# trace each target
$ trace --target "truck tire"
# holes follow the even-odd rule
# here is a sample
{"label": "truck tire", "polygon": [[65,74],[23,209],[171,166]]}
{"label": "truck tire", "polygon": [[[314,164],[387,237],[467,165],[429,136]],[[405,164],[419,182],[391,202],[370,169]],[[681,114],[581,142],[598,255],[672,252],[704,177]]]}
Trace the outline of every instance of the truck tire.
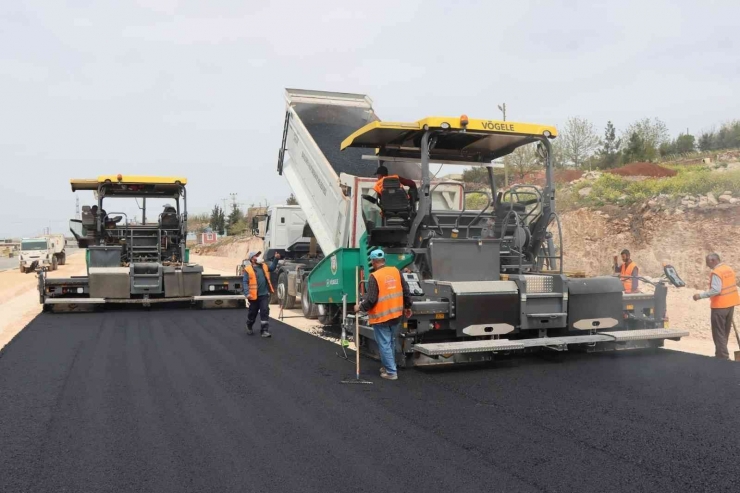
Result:
{"label": "truck tire", "polygon": [[22,264],[21,266],[20,264],[19,269],[22,274],[25,274],[26,272],[26,270]]}
{"label": "truck tire", "polygon": [[318,306],[310,300],[310,296],[308,292],[308,283],[304,282],[302,287],[301,298],[301,302],[303,314],[305,318],[310,319],[316,319],[318,316]]}
{"label": "truck tire", "polygon": [[66,254],[67,253],[63,252],[59,254],[59,265],[65,265],[66,263]]}
{"label": "truck tire", "polygon": [[276,293],[278,300],[278,304],[286,309],[294,309],[296,302],[296,296],[290,296],[288,289],[288,272],[281,272],[279,276],[277,288]]}
{"label": "truck tire", "polygon": [[332,325],[337,324],[339,320],[341,315],[341,310],[339,305],[331,304],[318,304],[318,321],[323,325]]}
{"label": "truck tire", "polygon": [[52,256],[51,265],[51,271],[56,271],[58,266],[57,258],[56,256]]}

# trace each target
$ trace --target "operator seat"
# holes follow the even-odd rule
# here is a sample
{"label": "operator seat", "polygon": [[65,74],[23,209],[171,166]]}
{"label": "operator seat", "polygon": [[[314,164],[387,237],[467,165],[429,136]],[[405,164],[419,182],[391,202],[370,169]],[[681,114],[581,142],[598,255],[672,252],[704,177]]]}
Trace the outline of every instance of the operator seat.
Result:
{"label": "operator seat", "polygon": [[398,179],[386,177],[383,182],[383,190],[379,198],[379,205],[382,215],[382,225],[370,229],[371,244],[379,246],[399,246],[405,244],[409,233],[412,214],[411,202],[408,195]]}
{"label": "operator seat", "polygon": [[163,212],[160,216],[160,227],[164,229],[179,229],[179,220],[175,208],[171,206],[165,207]]}

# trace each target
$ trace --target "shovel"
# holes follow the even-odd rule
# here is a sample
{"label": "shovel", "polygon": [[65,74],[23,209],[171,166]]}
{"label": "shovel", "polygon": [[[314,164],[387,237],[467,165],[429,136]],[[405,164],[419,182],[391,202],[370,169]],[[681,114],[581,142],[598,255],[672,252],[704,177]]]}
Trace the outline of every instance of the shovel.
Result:
{"label": "shovel", "polygon": [[[740,346],[740,332],[739,334],[733,318],[732,323],[732,325],[737,339],[738,345],[739,348]],[[734,359],[736,362],[740,362],[740,350],[738,350],[734,352]]]}

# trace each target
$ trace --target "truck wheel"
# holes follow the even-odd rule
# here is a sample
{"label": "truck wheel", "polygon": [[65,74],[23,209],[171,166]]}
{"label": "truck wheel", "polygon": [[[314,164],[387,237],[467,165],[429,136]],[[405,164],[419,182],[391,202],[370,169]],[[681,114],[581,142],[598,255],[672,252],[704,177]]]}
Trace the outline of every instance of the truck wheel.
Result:
{"label": "truck wheel", "polygon": [[341,311],[339,305],[329,304],[318,304],[318,320],[321,324],[326,325],[333,325],[337,323],[341,315]]}
{"label": "truck wheel", "polygon": [[26,272],[26,271],[23,265],[21,265],[20,264],[19,269],[22,274],[25,274]]}
{"label": "truck wheel", "polygon": [[52,257],[51,265],[51,269],[52,271],[56,271],[58,266],[57,259],[56,255]]}
{"label": "truck wheel", "polygon": [[66,263],[66,252],[65,254],[64,252],[60,254],[59,259],[59,265],[65,265]]}
{"label": "truck wheel", "polygon": [[308,292],[308,283],[304,282],[302,287],[301,298],[301,302],[303,314],[305,318],[310,319],[316,319],[318,316],[318,306],[310,300],[310,296]]}
{"label": "truck wheel", "polygon": [[288,272],[281,272],[279,276],[277,288],[276,293],[278,300],[278,304],[286,309],[292,309],[295,307],[296,297],[289,295],[288,286]]}

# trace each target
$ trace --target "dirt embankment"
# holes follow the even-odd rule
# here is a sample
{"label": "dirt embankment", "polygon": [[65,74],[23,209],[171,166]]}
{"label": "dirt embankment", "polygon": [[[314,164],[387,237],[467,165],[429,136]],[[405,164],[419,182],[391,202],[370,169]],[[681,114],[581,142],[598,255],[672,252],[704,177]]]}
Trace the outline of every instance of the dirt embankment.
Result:
{"label": "dirt embankment", "polygon": [[250,251],[261,251],[263,248],[263,239],[251,236],[247,237],[237,236],[239,237],[228,237],[211,245],[197,245],[192,248],[193,255],[200,255],[218,257],[226,257],[234,259],[245,259]]}

